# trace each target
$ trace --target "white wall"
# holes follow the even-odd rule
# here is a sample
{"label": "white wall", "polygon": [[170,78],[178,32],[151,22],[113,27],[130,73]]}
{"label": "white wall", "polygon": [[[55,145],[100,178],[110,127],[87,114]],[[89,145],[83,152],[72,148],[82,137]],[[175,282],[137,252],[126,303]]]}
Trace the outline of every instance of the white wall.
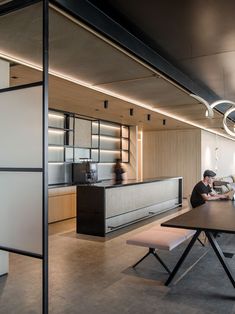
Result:
{"label": "white wall", "polygon": [[202,130],[201,133],[201,175],[205,169],[211,169],[216,172],[218,177],[226,176],[228,175],[235,174],[235,141],[227,139],[221,136]]}

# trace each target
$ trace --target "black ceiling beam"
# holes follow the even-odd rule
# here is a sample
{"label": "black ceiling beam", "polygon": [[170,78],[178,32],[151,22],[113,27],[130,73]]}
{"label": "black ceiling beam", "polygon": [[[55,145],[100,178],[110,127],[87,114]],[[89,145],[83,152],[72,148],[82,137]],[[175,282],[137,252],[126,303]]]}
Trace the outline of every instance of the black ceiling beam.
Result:
{"label": "black ceiling beam", "polygon": [[0,5],[0,16],[10,13],[28,6],[34,4],[38,2],[42,2],[42,0],[13,0],[8,2],[7,2],[4,4]]}
{"label": "black ceiling beam", "polygon": [[52,0],[49,2],[65,11],[77,19],[83,22],[123,48],[138,57],[138,58],[157,70],[165,76],[179,85],[189,92],[200,96],[210,102],[219,98],[216,94],[207,87],[201,86],[198,82],[194,82],[190,77],[186,75],[165,59],[158,53],[147,45],[142,41],[130,33],[124,28],[87,0]]}

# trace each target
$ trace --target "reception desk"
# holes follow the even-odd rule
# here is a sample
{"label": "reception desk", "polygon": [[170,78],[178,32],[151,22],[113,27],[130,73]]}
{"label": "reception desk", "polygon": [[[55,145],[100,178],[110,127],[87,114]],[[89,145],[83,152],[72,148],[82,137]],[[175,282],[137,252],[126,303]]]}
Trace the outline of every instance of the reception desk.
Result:
{"label": "reception desk", "polygon": [[147,180],[130,180],[121,185],[115,185],[108,181],[91,185],[81,185],[77,186],[77,233],[87,234],[99,236],[105,236],[105,234],[141,220],[146,219],[158,214],[182,205],[182,177],[163,177]]}

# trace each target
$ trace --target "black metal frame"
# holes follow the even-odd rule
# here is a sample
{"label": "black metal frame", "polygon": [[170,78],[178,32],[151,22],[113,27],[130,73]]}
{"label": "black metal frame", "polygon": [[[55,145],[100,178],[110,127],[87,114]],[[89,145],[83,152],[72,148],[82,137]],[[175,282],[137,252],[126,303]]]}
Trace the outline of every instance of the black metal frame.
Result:
{"label": "black metal frame", "polygon": [[201,232],[204,231],[210,243],[225,271],[234,288],[235,288],[235,279],[234,279],[231,271],[227,263],[224,255],[218,243],[213,235],[213,232],[206,230],[198,229],[191,240],[183,253],[180,258],[170,275],[165,283],[167,287],[171,282],[175,276],[184,261],[198,238]]}
{"label": "black metal frame", "polygon": [[43,47],[42,51],[43,57],[43,116],[43,173],[43,209],[42,213],[43,223],[43,248],[42,279],[43,291],[42,304],[43,314],[48,314],[48,306],[49,302],[48,297],[49,293],[48,288],[49,284],[48,283],[48,82],[49,74],[48,76],[49,66],[49,0],[43,0]]}
{"label": "black metal frame", "polygon": [[[128,141],[128,150],[124,150],[128,152],[128,161],[123,163],[129,163],[130,161],[130,127],[129,125],[121,124],[116,122],[100,119],[95,118],[90,116],[82,115],[71,112],[65,111],[58,109],[49,108],[49,111],[61,113],[65,115],[65,121],[66,119],[66,115],[74,118],[73,125],[73,161],[75,161],[75,151],[74,153],[75,148],[84,148],[82,147],[75,147],[75,138],[74,134],[75,134],[74,130],[75,126],[75,118],[81,119],[88,120],[92,122],[97,122],[98,124],[98,131],[96,135],[98,136],[98,146],[97,148],[93,148],[91,144],[91,148],[84,147],[85,149],[89,149],[90,151],[90,159],[91,157],[91,153],[92,149],[97,149],[98,151],[98,158],[97,162],[100,163],[108,163],[106,162],[102,162],[100,159],[100,136],[102,135],[100,131],[100,124],[103,122],[107,123],[111,125],[119,126],[120,128],[120,136],[119,134],[120,142],[120,158],[122,158],[122,126],[128,128],[128,137],[129,138],[125,137]],[[62,162],[65,162],[65,149],[64,152],[64,161]],[[92,130],[92,126],[91,129],[91,134],[94,135]],[[54,146],[58,146],[60,145],[56,145]],[[51,184],[54,185],[56,184]]]}
{"label": "black metal frame", "polygon": [[0,16],[3,15],[10,13],[28,6],[33,4],[36,3],[43,1],[41,0],[13,0],[15,1],[10,1],[7,3],[1,5]]}
{"label": "black metal frame", "polygon": [[48,152],[48,90],[48,38],[49,34],[48,30],[49,18],[49,4],[48,0],[15,0],[0,6],[0,16],[13,12],[38,2],[42,3],[43,16],[42,27],[42,48],[43,70],[42,74],[43,80],[29,84],[25,84],[1,89],[0,93],[33,87],[38,86],[42,86],[42,124],[43,122],[42,133],[43,144],[42,149],[42,168],[17,168],[1,167],[0,172],[4,171],[11,172],[42,172],[42,250],[42,254],[41,254],[0,246],[0,250],[35,258],[42,260],[42,314],[48,314]]}
{"label": "black metal frame", "polygon": [[10,87],[0,89],[0,93],[11,91],[23,89],[39,86],[43,85],[43,81],[39,81],[37,82],[31,83],[20,85],[18,85]]}
{"label": "black metal frame", "polygon": [[163,261],[156,252],[157,251],[153,248],[149,248],[149,251],[139,260],[132,266],[134,268],[140,263],[148,256],[151,254],[155,256],[155,257],[168,273],[171,274],[171,272],[164,262]]}

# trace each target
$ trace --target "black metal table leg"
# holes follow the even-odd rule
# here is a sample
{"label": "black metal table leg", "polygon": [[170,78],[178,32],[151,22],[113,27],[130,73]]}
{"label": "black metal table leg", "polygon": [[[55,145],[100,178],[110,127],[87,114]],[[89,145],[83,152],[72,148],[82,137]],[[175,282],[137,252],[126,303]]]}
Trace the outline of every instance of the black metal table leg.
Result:
{"label": "black metal table leg", "polygon": [[180,267],[183,262],[187,256],[195,242],[199,236],[201,232],[201,230],[197,230],[197,232],[196,232],[186,248],[176,265],[168,278],[165,284],[166,286],[170,284],[170,283],[173,279]]}
{"label": "black metal table leg", "polygon": [[218,243],[211,232],[207,231],[205,232],[210,243],[216,254],[224,269],[232,284],[235,289],[235,281],[232,275],[232,273],[227,263],[224,255]]}

